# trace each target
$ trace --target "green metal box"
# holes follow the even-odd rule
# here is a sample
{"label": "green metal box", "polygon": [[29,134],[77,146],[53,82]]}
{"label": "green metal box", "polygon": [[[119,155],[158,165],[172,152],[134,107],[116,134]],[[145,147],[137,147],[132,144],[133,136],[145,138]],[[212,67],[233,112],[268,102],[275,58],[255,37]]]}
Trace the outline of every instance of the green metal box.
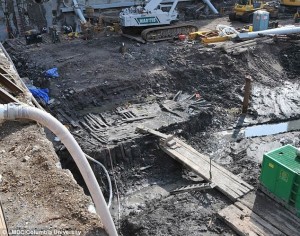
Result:
{"label": "green metal box", "polygon": [[300,153],[298,149],[291,145],[287,145],[280,148],[274,150],[267,153],[263,155],[262,171],[260,177],[260,182],[262,189],[266,192],[272,197],[284,204],[286,207],[294,212],[300,217]]}

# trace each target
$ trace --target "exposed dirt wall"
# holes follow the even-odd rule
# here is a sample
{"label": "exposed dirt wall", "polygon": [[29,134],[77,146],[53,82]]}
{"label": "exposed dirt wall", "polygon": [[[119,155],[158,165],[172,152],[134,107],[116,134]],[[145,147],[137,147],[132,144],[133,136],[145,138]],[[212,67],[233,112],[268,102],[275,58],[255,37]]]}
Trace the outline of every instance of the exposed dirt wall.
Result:
{"label": "exposed dirt wall", "polygon": [[32,230],[49,230],[54,232],[54,230],[77,231],[81,232],[81,235],[106,235],[99,218],[96,214],[91,213],[87,210],[92,204],[91,199],[84,195],[82,188],[78,186],[71,173],[67,170],[60,169],[60,163],[54,151],[51,143],[46,139],[42,128],[36,125],[27,123],[6,122],[1,124],[0,145],[0,165],[1,183],[0,187],[1,195],[1,201],[6,221],[9,230],[25,229]]}

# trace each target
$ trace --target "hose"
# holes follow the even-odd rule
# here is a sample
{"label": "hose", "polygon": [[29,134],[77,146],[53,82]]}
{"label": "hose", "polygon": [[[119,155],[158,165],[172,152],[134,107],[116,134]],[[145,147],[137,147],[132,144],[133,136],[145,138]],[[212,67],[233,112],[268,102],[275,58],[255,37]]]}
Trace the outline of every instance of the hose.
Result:
{"label": "hose", "polygon": [[86,158],[95,163],[101,166],[101,167],[104,171],[107,177],[107,179],[109,187],[109,200],[107,206],[109,208],[110,208],[112,201],[113,194],[112,191],[112,186],[111,179],[107,170],[103,164],[86,154],[85,153]]}
{"label": "hose", "polygon": [[109,148],[107,146],[107,148],[109,154],[111,166],[114,180],[117,197],[118,207],[118,228],[120,228],[120,224],[121,212],[121,208],[120,199],[117,183],[116,179],[115,174],[112,158],[111,153]]}
{"label": "hose", "polygon": [[37,108],[13,103],[8,104],[0,104],[0,119],[4,120],[25,119],[33,120],[45,126],[53,132],[61,141],[65,146],[73,158],[90,192],[92,198],[95,204],[97,214],[99,215],[103,224],[105,229],[110,236],[116,236],[118,235],[113,221],[100,188],[93,172],[83,152],[78,144],[66,127],[50,114]]}

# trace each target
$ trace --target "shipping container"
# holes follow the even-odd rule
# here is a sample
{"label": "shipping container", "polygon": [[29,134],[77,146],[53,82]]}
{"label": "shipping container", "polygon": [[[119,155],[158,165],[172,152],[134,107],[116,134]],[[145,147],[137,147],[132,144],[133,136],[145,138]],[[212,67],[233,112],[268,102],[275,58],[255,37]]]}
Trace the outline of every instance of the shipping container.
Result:
{"label": "shipping container", "polygon": [[262,169],[260,177],[260,183],[262,190],[277,200],[282,203],[289,209],[298,215],[299,218],[300,214],[300,154],[299,150],[295,147],[291,145],[286,145],[282,147],[274,150],[267,153],[263,155]]}

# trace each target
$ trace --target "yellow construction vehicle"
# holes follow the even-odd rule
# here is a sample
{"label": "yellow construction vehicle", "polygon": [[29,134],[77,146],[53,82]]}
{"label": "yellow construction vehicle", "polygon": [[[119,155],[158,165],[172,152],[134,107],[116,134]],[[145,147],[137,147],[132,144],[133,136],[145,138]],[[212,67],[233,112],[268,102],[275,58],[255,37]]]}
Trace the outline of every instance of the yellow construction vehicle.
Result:
{"label": "yellow construction vehicle", "polygon": [[[293,18],[295,18],[299,17],[297,15],[296,16],[297,12],[300,12],[300,0],[280,0],[280,12],[287,13],[296,13]],[[298,21],[296,19],[294,20]]]}
{"label": "yellow construction vehicle", "polygon": [[296,7],[300,7],[300,1],[298,0],[280,0],[280,4],[284,6],[298,8]]}
{"label": "yellow construction vehicle", "polygon": [[233,9],[233,12],[230,13],[229,16],[230,21],[234,21],[237,20],[249,23],[253,21],[253,13],[258,10],[265,10],[269,12],[271,18],[277,18],[278,16],[278,10],[277,6],[266,3],[260,2],[253,0],[238,0]]}

